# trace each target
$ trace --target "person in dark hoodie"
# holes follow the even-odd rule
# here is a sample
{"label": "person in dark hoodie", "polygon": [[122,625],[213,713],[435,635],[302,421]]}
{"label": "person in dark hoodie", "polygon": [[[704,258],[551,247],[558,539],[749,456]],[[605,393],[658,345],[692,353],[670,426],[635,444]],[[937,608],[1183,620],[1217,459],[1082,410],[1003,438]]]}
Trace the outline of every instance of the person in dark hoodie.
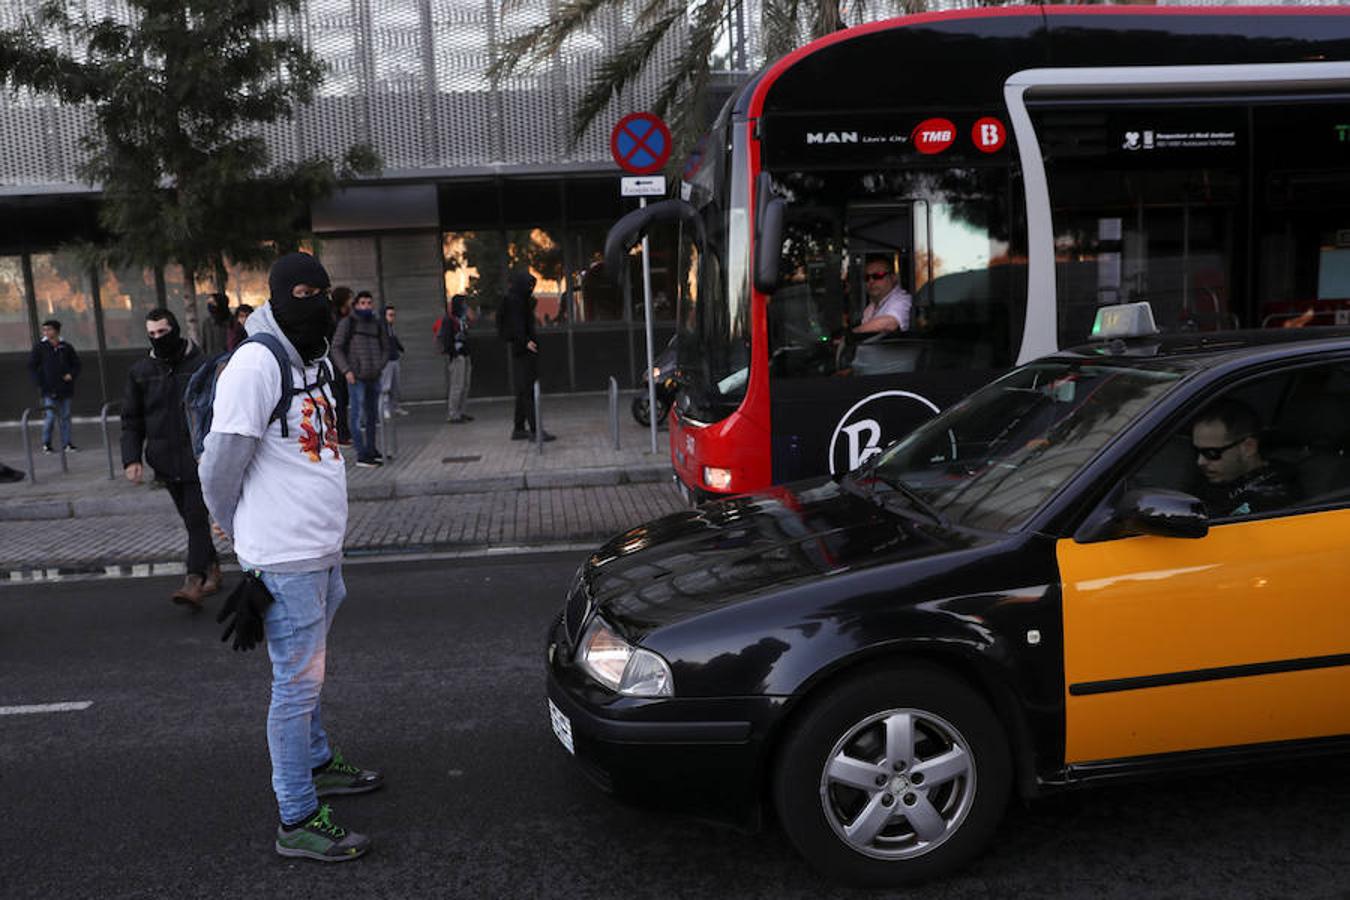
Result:
{"label": "person in dark hoodie", "polygon": [[229,349],[229,334],[233,324],[227,295],[223,293],[213,293],[208,295],[206,300],[207,316],[200,326],[201,348],[206,357],[212,357]]}
{"label": "person in dark hoodie", "polygon": [[357,451],[357,466],[374,467],[382,464],[382,455],[375,444],[379,418],[379,398],[381,377],[388,358],[388,332],[384,323],[377,318],[372,295],[369,291],[361,291],[354,298],[352,314],[338,322],[331,350],[332,361],[347,383],[350,394],[349,420]]}
{"label": "person in dark hoodie", "polygon": [[165,485],[189,534],[185,581],[170,597],[175,602],[200,610],[204,598],[219,591],[223,577],[211,535],[210,520],[202,495],[183,403],[187,382],[207,358],[199,346],[182,336],[178,320],[170,310],[158,307],[146,314],[146,331],[151,347],[149,355],[137,361],[130,369],[124,391],[121,418],[121,447],[125,478],[135,484],[142,484],[145,459],[154,471],[154,478]]}
{"label": "person in dark hoodie", "polygon": [[[383,774],[351,765],[329,742],[320,705],[330,625],[346,594],[340,563],[347,522],[346,472],[337,441],[331,373],[325,359],[335,327],[328,275],[320,263],[306,253],[291,253],[279,259],[270,270],[270,301],[247,319],[249,335],[267,333],[279,339],[290,361],[294,390],[286,411],[286,437],[271,416],[282,391],[281,376],[273,353],[255,341],[242,344],[217,378],[210,433],[205,438],[200,470],[205,500],[218,529],[232,537],[241,568],[263,584],[272,601],[263,614],[262,628],[272,666],[272,688],[266,730],[280,819],[273,846],[278,855],[339,862],[356,859],[368,850],[370,839],[337,825],[323,795],[363,793],[381,787]],[[230,625],[240,625],[242,611]]]}
{"label": "person in dark hoodie", "polygon": [[[515,393],[514,423],[511,440],[534,440],[537,426],[533,401],[533,387],[538,377],[538,347],[536,338],[534,311],[535,301],[533,291],[537,280],[526,271],[518,270],[511,273],[506,294],[500,311],[499,334],[510,345]],[[537,436],[545,442],[554,440],[554,436],[545,431]]]}

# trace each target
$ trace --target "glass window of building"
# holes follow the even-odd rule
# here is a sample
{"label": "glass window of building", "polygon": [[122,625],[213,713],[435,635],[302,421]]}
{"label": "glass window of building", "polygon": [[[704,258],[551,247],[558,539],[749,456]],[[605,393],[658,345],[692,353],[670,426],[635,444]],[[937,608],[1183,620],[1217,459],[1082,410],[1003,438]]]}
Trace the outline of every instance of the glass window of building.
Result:
{"label": "glass window of building", "polygon": [[73,252],[64,251],[55,253],[33,254],[31,258],[34,286],[39,322],[51,319],[61,321],[61,337],[80,351],[93,351],[97,349],[97,338],[92,298],[89,289],[89,271]]}
{"label": "glass window of building", "polygon": [[623,321],[622,288],[605,269],[603,261],[604,242],[608,225],[584,225],[570,227],[567,237],[568,290],[571,302],[571,315],[573,323],[584,324]]}
{"label": "glass window of building", "polygon": [[495,329],[495,316],[506,287],[504,242],[501,233],[495,230],[447,232],[442,235],[445,293],[447,298],[464,293],[479,317],[479,329]]}
{"label": "glass window of building", "polygon": [[153,269],[113,269],[103,268],[100,275],[99,294],[104,323],[105,346],[110,349],[141,348],[146,344],[145,314],[159,305]]}
{"label": "glass window of building", "polygon": [[566,282],[562,243],[557,236],[557,229],[546,227],[511,229],[506,234],[506,253],[505,264],[508,272],[524,268],[537,280],[534,291],[536,325],[546,327],[566,326],[569,316],[565,291]]}
{"label": "glass window of building", "polygon": [[31,325],[29,321],[21,256],[2,256],[0,260],[0,352],[13,352],[24,351],[30,348],[34,339]]}

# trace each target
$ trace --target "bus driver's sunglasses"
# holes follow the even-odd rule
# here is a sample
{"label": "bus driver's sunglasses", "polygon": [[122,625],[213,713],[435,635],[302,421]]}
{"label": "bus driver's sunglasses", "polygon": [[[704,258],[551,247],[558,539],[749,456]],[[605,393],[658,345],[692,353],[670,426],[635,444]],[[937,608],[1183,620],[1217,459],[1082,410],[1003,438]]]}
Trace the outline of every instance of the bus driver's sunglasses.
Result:
{"label": "bus driver's sunglasses", "polygon": [[1192,445],[1194,452],[1209,461],[1218,461],[1230,449],[1245,441],[1251,435],[1246,435],[1227,444],[1216,447],[1203,447]]}
{"label": "bus driver's sunglasses", "polygon": [[892,273],[888,272],[871,272],[864,274],[864,279],[868,281],[879,281],[891,277]]}

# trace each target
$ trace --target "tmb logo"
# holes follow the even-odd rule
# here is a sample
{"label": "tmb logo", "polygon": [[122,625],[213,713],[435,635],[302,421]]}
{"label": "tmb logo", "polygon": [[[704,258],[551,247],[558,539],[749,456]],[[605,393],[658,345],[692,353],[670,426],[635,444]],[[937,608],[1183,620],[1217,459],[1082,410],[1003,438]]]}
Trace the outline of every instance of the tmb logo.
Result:
{"label": "tmb logo", "polygon": [[899,390],[886,390],[869,395],[856,403],[842,416],[835,428],[828,450],[830,474],[835,474],[855,469],[880,452],[891,442],[903,436],[915,427],[939,412],[939,408],[929,400],[915,393]]}
{"label": "tmb logo", "polygon": [[918,152],[927,155],[934,155],[942,152],[947,149],[956,141],[956,127],[951,121],[944,118],[931,118],[919,123],[912,132],[911,139]]}

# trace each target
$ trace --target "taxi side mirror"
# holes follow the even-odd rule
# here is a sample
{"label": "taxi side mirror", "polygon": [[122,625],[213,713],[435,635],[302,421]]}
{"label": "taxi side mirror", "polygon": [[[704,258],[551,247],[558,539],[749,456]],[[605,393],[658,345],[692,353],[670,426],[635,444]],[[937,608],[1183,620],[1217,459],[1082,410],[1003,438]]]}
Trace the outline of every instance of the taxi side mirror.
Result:
{"label": "taxi side mirror", "polygon": [[1194,496],[1176,491],[1160,489],[1127,491],[1117,506],[1115,519],[1120,531],[1120,536],[1135,535],[1150,535],[1175,538],[1204,538],[1208,532],[1208,518],[1203,502]]}

